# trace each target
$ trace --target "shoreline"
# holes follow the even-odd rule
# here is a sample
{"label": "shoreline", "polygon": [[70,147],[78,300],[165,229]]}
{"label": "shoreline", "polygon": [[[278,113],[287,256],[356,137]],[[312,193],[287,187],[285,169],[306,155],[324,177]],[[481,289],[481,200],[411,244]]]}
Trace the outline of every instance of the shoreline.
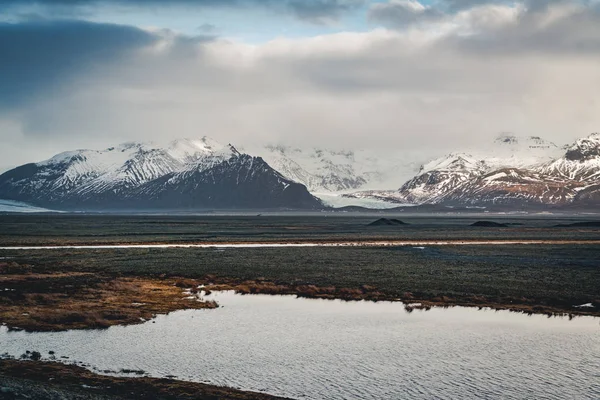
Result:
{"label": "shoreline", "polygon": [[28,332],[61,331],[73,329],[104,329],[111,326],[140,324],[152,319],[157,315],[164,314],[183,309],[212,309],[219,306],[213,301],[205,301],[197,295],[197,288],[184,279],[164,279],[133,277],[108,277],[90,273],[64,272],[55,274],[45,274],[25,273],[0,275],[0,286],[5,292],[6,299],[0,303],[0,322],[10,330],[24,330]]}
{"label": "shoreline", "polygon": [[324,247],[399,247],[422,246],[491,246],[498,245],[502,246],[517,245],[600,245],[600,240],[593,239],[587,240],[572,240],[564,239],[550,240],[546,239],[516,240],[507,240],[500,239],[496,240],[379,240],[329,241],[325,240],[315,241],[279,241],[257,242],[217,242],[195,243],[169,243],[159,242],[141,243],[137,242],[108,244],[76,244],[29,246],[0,246],[0,250],[66,250],[70,249],[79,250],[110,249],[158,249],[181,248],[257,248]]}
{"label": "shoreline", "polygon": [[213,400],[218,399],[245,400],[286,400],[286,398],[255,392],[246,391],[213,385],[170,379],[142,377],[115,377],[96,374],[82,367],[54,362],[0,359],[0,397],[11,399],[61,399],[66,400],[85,399],[89,400],[124,399],[138,399],[142,398],[166,400],[179,399]]}
{"label": "shoreline", "polygon": [[445,308],[458,306],[482,309],[487,308],[498,311],[509,311],[531,315],[562,316],[573,318],[577,316],[585,316],[600,317],[600,304],[590,307],[578,307],[578,305],[554,305],[540,304],[533,299],[522,298],[518,299],[509,298],[495,299],[475,295],[469,296],[449,296],[445,295],[435,296],[418,293],[407,292],[400,296],[394,295],[379,291],[375,286],[363,285],[358,288],[321,287],[314,285],[296,285],[278,284],[271,281],[257,280],[239,280],[223,278],[201,288],[209,294],[213,291],[231,290],[238,294],[245,295],[259,294],[272,295],[287,295],[296,296],[300,298],[351,301],[379,301],[400,302],[404,304],[406,311],[410,313],[414,310],[428,310],[432,308]]}
{"label": "shoreline", "polygon": [[[4,304],[0,313],[0,322],[10,330],[24,330],[28,332],[63,331],[74,329],[103,329],[116,325],[123,326],[148,322],[158,315],[186,309],[213,309],[220,306],[214,301],[202,298],[214,291],[230,290],[240,294],[290,295],[302,298],[350,301],[381,301],[402,302],[406,312],[458,306],[483,309],[504,310],[532,315],[565,316],[572,318],[579,316],[600,317],[600,304],[593,303],[591,307],[583,307],[556,299],[552,301],[541,301],[535,298],[493,297],[481,295],[460,295],[442,294],[436,295],[416,292],[390,293],[371,285],[352,287],[320,286],[312,284],[290,284],[261,279],[246,280],[223,277],[207,276],[200,278],[166,277],[112,277],[89,273],[61,272],[56,274],[44,274],[24,273],[0,276],[0,286],[12,288],[13,300]],[[31,290],[35,291],[22,294],[19,290]]]}

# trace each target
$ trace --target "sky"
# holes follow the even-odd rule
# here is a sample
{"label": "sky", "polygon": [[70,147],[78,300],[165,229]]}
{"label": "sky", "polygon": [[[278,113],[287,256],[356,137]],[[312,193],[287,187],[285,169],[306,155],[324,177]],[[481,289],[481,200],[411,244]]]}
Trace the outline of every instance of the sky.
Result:
{"label": "sky", "polygon": [[163,141],[176,138],[209,136],[221,142],[244,146],[264,143],[356,149],[456,150],[475,143],[484,147],[500,132],[540,136],[561,145],[600,129],[600,0],[523,0],[519,1],[471,0],[173,0],[0,0],[0,171],[20,164],[43,160],[61,151],[82,148],[103,148],[127,141]]}

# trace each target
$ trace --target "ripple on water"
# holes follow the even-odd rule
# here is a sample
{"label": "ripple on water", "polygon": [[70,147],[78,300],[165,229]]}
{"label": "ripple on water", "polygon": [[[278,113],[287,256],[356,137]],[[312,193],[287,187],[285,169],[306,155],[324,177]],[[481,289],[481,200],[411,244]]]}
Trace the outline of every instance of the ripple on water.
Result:
{"label": "ripple on water", "polygon": [[30,334],[0,330],[0,342],[10,354],[18,355],[27,350],[50,351],[89,364],[100,370],[142,369],[152,376],[162,377],[173,375],[183,379],[260,391],[297,398],[319,399],[462,398],[516,399],[527,398],[562,399],[600,399],[600,387],[597,382],[600,366],[600,329],[597,318],[583,317],[573,320],[462,308],[438,309],[408,314],[400,303],[351,302],[299,299],[289,296],[242,296],[222,291],[211,296],[224,307],[214,310],[181,311],[156,318],[155,322],[125,327],[117,326],[104,330]]}

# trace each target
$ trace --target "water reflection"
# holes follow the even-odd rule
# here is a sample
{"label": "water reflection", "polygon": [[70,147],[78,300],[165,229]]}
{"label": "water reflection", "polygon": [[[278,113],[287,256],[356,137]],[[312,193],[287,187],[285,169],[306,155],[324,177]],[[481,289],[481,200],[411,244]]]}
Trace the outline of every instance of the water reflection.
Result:
{"label": "water reflection", "polygon": [[466,308],[435,309],[406,313],[403,304],[299,299],[289,296],[243,296],[221,291],[210,296],[223,306],[216,310],[179,311],[138,326],[114,327],[100,331],[77,331],[30,334],[0,330],[1,349],[17,356],[27,350],[50,351],[90,365],[100,370],[143,370],[153,377],[173,375],[183,379],[267,392],[273,394],[307,399],[491,398],[600,399],[600,329],[597,318],[583,317],[572,320]]}

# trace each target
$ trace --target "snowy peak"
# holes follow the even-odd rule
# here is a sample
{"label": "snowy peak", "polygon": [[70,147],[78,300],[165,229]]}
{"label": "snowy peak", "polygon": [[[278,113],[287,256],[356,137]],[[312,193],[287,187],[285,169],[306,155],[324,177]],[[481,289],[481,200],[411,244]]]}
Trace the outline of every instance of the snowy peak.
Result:
{"label": "snowy peak", "polygon": [[424,173],[436,170],[443,171],[469,172],[483,169],[486,164],[482,161],[476,159],[470,155],[463,153],[452,153],[446,156],[436,159],[421,166],[420,173]]}
{"label": "snowy peak", "polygon": [[461,153],[452,153],[423,165],[418,175],[408,181],[393,195],[374,192],[370,193],[371,197],[387,196],[392,201],[406,201],[414,204],[433,203],[478,205],[493,204],[554,204],[567,205],[581,198],[588,202],[598,198],[598,182],[600,178],[600,134],[593,134],[568,147],[566,153],[554,144],[535,136],[522,138],[509,134],[501,134],[494,142],[490,149],[469,154]]}
{"label": "snowy peak", "polygon": [[225,146],[207,137],[197,139],[180,139],[163,144],[130,142],[102,150],[80,150],[62,153],[48,160],[35,164],[27,164],[0,175],[0,198],[26,202],[61,209],[149,209],[214,209],[243,207],[248,208],[319,208],[323,205],[308,192],[305,186],[287,179],[260,158],[241,153],[231,143]]}
{"label": "snowy peak", "polygon": [[485,163],[472,157],[472,156],[462,153],[454,153],[447,156],[432,161],[422,166],[420,173],[414,178],[405,183],[399,190],[399,197],[405,201],[411,203],[419,204],[424,203],[439,203],[446,193],[455,189],[485,172]]}
{"label": "snowy peak", "polygon": [[233,156],[238,156],[242,155],[232,144],[228,144],[227,149],[229,150],[229,154]]}
{"label": "snowy peak", "polygon": [[184,171],[189,169],[202,170],[207,169],[231,157],[233,150],[206,136],[199,139],[181,139],[162,144],[153,143],[129,142],[101,150],[79,150],[63,152],[47,160],[34,164],[26,169],[20,167],[3,176],[8,179],[4,184],[11,187],[10,192],[16,191],[22,196],[46,197],[50,196],[57,201],[61,199],[66,201],[71,198],[86,199],[92,198],[101,193],[118,193],[140,185],[170,173]]}
{"label": "snowy peak", "polygon": [[217,153],[223,150],[224,146],[210,138],[205,136],[200,139],[191,139],[187,138],[171,141],[168,145],[165,150],[173,159],[183,163],[191,163],[196,161],[200,157],[206,155]]}
{"label": "snowy peak", "polygon": [[587,137],[577,140],[572,146],[568,148],[564,158],[571,161],[578,161],[582,162],[584,161],[600,159],[600,133],[593,133]]}
{"label": "snowy peak", "polygon": [[546,163],[560,156],[562,151],[558,146],[537,136],[532,136],[522,137],[509,134],[502,134],[494,140],[493,144],[489,149],[476,151],[476,157],[485,161],[490,169],[495,169],[507,167],[513,167],[526,168],[532,165]]}
{"label": "snowy peak", "polygon": [[600,133],[593,133],[587,137],[577,140],[575,143],[568,147],[564,156],[553,161],[545,164],[535,169],[540,172],[552,176],[556,179],[569,180],[591,184],[596,184],[600,178]]}
{"label": "snowy peak", "polygon": [[203,208],[286,208],[318,209],[322,207],[320,201],[310,194],[304,186],[286,179],[271,167],[260,157],[253,157],[247,154],[237,153],[221,163],[205,170],[195,170],[171,174],[147,183],[127,193],[126,201],[130,204],[143,204],[150,208],[167,208],[172,207],[188,209]]}
{"label": "snowy peak", "polygon": [[354,152],[343,150],[339,151],[319,148],[302,149],[279,145],[268,145],[262,148],[255,149],[251,152],[262,157],[285,177],[305,185],[312,191],[320,191],[331,192],[357,189],[366,183],[368,171],[356,162]]}
{"label": "snowy peak", "polygon": [[262,157],[272,166],[287,178],[303,184],[315,193],[335,193],[353,191],[359,189],[393,188],[416,173],[422,161],[422,155],[395,149],[373,150],[363,150],[329,149],[321,147],[301,148],[282,145],[269,145],[262,147],[253,148],[248,152]]}
{"label": "snowy peak", "polygon": [[498,147],[498,146],[515,150],[522,150],[527,149],[531,150],[538,149],[547,149],[558,148],[554,143],[545,140],[538,136],[533,136],[521,137],[508,133],[503,133],[496,137],[494,141],[495,146]]}

